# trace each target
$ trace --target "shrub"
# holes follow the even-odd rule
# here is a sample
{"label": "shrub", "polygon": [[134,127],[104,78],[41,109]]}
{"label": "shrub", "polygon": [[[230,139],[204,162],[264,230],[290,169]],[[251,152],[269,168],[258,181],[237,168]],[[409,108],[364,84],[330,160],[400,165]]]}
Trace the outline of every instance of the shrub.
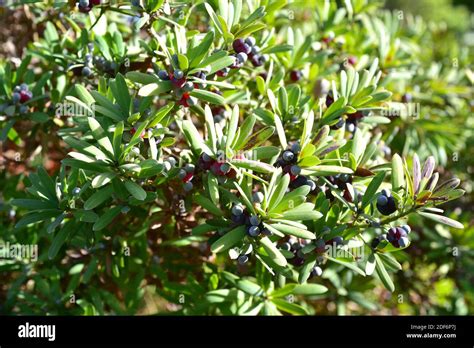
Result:
{"label": "shrub", "polygon": [[[419,19],[384,10],[367,1],[351,1],[340,7],[329,1],[301,6],[281,0],[244,2],[240,0],[184,3],[152,0],[118,4],[92,1],[56,5],[45,12],[46,4],[27,5],[40,38],[31,38],[20,61],[4,62],[0,65],[3,159],[16,152],[21,160],[7,160],[1,181],[5,202],[1,238],[4,242],[38,245],[38,262],[2,261],[2,312],[29,314],[127,314],[173,312],[185,314],[297,314],[325,313],[319,304],[336,301],[340,315],[347,300],[373,312],[378,305],[364,298],[364,292],[381,286],[394,293],[398,285],[393,279],[418,243],[426,220],[458,230],[465,227],[439,206],[463,196],[460,181],[443,168],[449,161],[448,151],[462,151],[470,134],[466,127],[472,79],[468,53],[460,53],[454,68],[447,56],[443,62],[435,62],[439,50],[445,52],[438,36],[444,33]],[[23,6],[7,10],[23,14]],[[143,304],[154,302],[154,311]],[[431,54],[422,47],[433,45]]]}

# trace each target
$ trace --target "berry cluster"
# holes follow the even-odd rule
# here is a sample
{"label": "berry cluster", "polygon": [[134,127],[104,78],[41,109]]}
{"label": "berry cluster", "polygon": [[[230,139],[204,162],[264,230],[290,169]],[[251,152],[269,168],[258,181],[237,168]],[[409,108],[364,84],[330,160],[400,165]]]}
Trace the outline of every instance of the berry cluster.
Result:
{"label": "berry cluster", "polygon": [[241,64],[239,57],[239,54],[245,54],[240,57],[245,59],[246,61],[248,56],[248,58],[254,67],[258,67],[263,65],[267,60],[267,56],[260,54],[260,48],[256,45],[256,41],[254,37],[249,37],[245,39],[238,39],[234,40],[233,45],[232,43],[233,48],[237,55],[236,56],[239,61],[235,63],[242,65],[236,67],[240,67],[243,65],[243,61]]}
{"label": "berry cluster", "polygon": [[[235,224],[240,225],[245,225],[248,235],[255,238],[261,234],[268,236],[272,235],[271,231],[264,227],[260,217],[257,215],[250,215],[248,211],[240,204],[235,204],[231,210],[231,219]],[[260,195],[258,195],[258,201],[264,198],[259,196],[262,194],[258,192]],[[254,198],[254,203],[258,203],[255,200]]]}
{"label": "berry cluster", "polygon": [[389,194],[391,193],[386,190],[382,190],[379,196],[378,195],[376,206],[378,210],[381,214],[386,216],[391,214],[395,212],[397,209],[396,203],[394,197]]}
{"label": "berry cluster", "polygon": [[[12,96],[12,102],[15,104],[22,104],[27,102],[33,97],[33,93],[29,90],[29,88],[27,84],[24,83],[19,86],[16,86],[13,91]],[[19,111],[22,114],[27,112],[29,107],[25,105],[21,105]]]}
{"label": "berry cluster", "polygon": [[202,153],[198,160],[198,166],[201,170],[206,171],[210,170],[213,174],[217,176],[219,183],[223,183],[229,178],[235,178],[236,174],[237,174],[235,170],[229,164],[224,162],[218,161],[213,158],[206,153]]}
{"label": "berry cluster", "polygon": [[[100,56],[94,56],[93,58],[93,62],[97,70],[106,73],[110,75],[114,75],[116,70],[118,66],[116,62],[107,60],[104,57]],[[87,77],[89,76],[84,74],[84,68],[83,71],[83,75]],[[87,59],[87,54],[86,57]]]}
{"label": "berry cluster", "polygon": [[409,242],[408,234],[411,232],[411,228],[407,225],[396,227],[392,227],[389,229],[387,234],[383,234],[374,238],[371,246],[375,249],[381,242],[385,240],[391,243],[394,247],[399,248],[404,248],[408,246]]}
{"label": "berry cluster", "polygon": [[304,244],[304,239],[300,242],[298,239],[294,238],[289,238],[288,241],[281,243],[280,246],[281,249],[292,253],[294,256],[290,259],[290,263],[294,265],[295,266],[300,266],[304,264],[305,260],[303,250],[302,250],[305,245]]}
{"label": "berry cluster", "polygon": [[281,167],[283,173],[290,175],[290,183],[289,187],[292,189],[295,189],[301,186],[306,185],[310,186],[311,190],[312,191],[316,189],[316,183],[305,176],[300,175],[301,171],[301,167],[297,165],[298,159],[298,155],[302,149],[297,141],[296,143],[291,144],[289,148],[284,151],[275,163],[275,167]]}
{"label": "berry cluster", "polygon": [[[352,177],[348,174],[336,174],[338,175],[330,176],[326,177],[328,181],[332,184],[337,186],[341,191],[342,189],[343,197],[346,201],[351,202],[353,201],[353,196],[352,198],[349,190],[347,184],[352,184]],[[331,192],[329,188],[327,188],[325,192],[326,196],[326,198],[330,199],[331,201],[335,198]]]}
{"label": "berry cluster", "polygon": [[196,169],[194,165],[190,163],[189,163],[179,170],[178,175],[179,179],[182,180],[183,184],[183,188],[185,192],[189,192],[193,189],[193,185],[192,181],[195,173],[195,169]]}
{"label": "berry cluster", "polygon": [[86,13],[90,12],[94,5],[100,5],[101,1],[102,0],[80,0],[78,3],[78,7],[80,12]]}
{"label": "berry cluster", "polygon": [[[175,69],[175,70],[168,72],[165,70],[161,70],[158,72],[158,76],[161,80],[166,81],[170,81],[173,85],[174,89],[174,93],[177,99],[179,104],[185,107],[193,106],[197,103],[197,99],[189,94],[196,86],[192,82],[188,81],[183,71],[179,69]],[[199,79],[200,78],[204,80],[206,77],[204,73],[200,73]]]}

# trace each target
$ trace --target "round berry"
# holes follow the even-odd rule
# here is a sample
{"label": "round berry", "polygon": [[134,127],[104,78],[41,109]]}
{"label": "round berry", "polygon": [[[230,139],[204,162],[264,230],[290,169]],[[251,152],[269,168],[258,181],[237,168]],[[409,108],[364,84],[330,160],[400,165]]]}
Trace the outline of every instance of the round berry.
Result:
{"label": "round berry", "polygon": [[268,236],[272,236],[273,234],[273,232],[266,228],[263,228],[261,232],[263,235]]}
{"label": "round berry", "polygon": [[182,79],[184,76],[184,72],[182,70],[176,69],[175,71],[174,69],[173,76],[174,78],[180,80],[178,79]]}
{"label": "round berry", "polygon": [[264,197],[263,193],[259,192],[255,192],[252,197],[253,202],[256,203],[262,203],[264,199]]}
{"label": "round berry", "polygon": [[385,196],[384,195],[380,195],[379,197],[378,195],[377,201],[377,205],[381,206],[385,206],[388,202],[388,198]]}
{"label": "round berry", "polygon": [[72,194],[74,195],[78,195],[80,193],[81,189],[82,188],[76,187],[72,190]]}
{"label": "round berry", "polygon": [[297,142],[296,142],[292,144],[290,148],[292,152],[296,154],[300,152],[301,150],[300,144]]}
{"label": "round berry", "polygon": [[158,77],[162,80],[169,80],[170,78],[167,72],[168,71],[162,70],[161,69],[158,73]]}
{"label": "round berry", "polygon": [[121,213],[124,214],[128,213],[130,211],[130,207],[126,206],[125,206],[121,208]]}
{"label": "round berry", "polygon": [[251,226],[250,228],[249,226],[248,232],[250,236],[255,237],[259,235],[260,233],[260,228],[257,226]]}
{"label": "round berry", "polygon": [[245,43],[249,45],[250,46],[254,46],[256,43],[256,39],[253,37],[249,37],[245,39]]}
{"label": "round berry", "polygon": [[28,112],[28,106],[24,105],[21,105],[19,109],[20,114],[24,114]]}
{"label": "round berry", "polygon": [[254,215],[252,215],[249,220],[251,225],[256,226],[258,226],[260,223],[261,222],[258,216]]}
{"label": "round berry", "polygon": [[337,245],[341,245],[343,242],[343,238],[341,236],[337,236],[333,238],[333,242]]}
{"label": "round berry", "polygon": [[406,237],[401,237],[398,241],[399,247],[403,248],[407,247],[409,243],[409,239]]}
{"label": "round berry", "polygon": [[237,57],[237,60],[241,63],[245,63],[247,60],[248,59],[248,55],[246,53],[242,52],[238,53],[236,57]]}
{"label": "round berry", "polygon": [[337,123],[330,127],[332,129],[339,129],[343,127],[345,123],[344,119],[341,117],[340,117]]}
{"label": "round berry", "polygon": [[89,7],[89,0],[80,0],[79,2],[79,6],[83,8]]}
{"label": "round berry", "polygon": [[411,232],[411,229],[409,225],[404,225],[400,227],[404,230],[405,230],[405,231],[407,234]]}
{"label": "round berry", "polygon": [[20,93],[16,92],[15,91],[12,95],[12,102],[16,104],[17,103],[20,101],[21,97]]}
{"label": "round berry", "polygon": [[20,90],[23,91],[28,91],[28,89],[29,89],[27,84],[26,83],[22,83],[20,86]]}
{"label": "round berry", "polygon": [[184,166],[184,170],[188,173],[194,173],[195,169],[195,165],[190,163],[188,163]]}
{"label": "round berry", "polygon": [[261,56],[256,54],[250,57],[250,61],[254,67],[258,67],[263,65],[263,62],[261,60]]}
{"label": "round berry", "polygon": [[242,255],[238,257],[238,263],[241,265],[243,265],[248,262],[248,258],[249,259],[247,255]]}
{"label": "round berry", "polygon": [[294,153],[290,151],[285,151],[282,156],[283,160],[287,162],[291,162],[294,158]]}
{"label": "round berry", "polygon": [[301,168],[297,165],[293,165],[290,170],[291,174],[295,176],[299,175],[301,172]]}
{"label": "round berry", "polygon": [[260,52],[260,47],[256,46],[252,46],[251,49],[251,54],[256,55]]}
{"label": "round berry", "polygon": [[302,74],[300,70],[292,70],[290,73],[290,77],[291,81],[296,82],[297,82],[302,78]]}
{"label": "round berry", "polygon": [[289,251],[291,250],[291,246],[290,243],[286,242],[282,244],[281,245],[281,249],[284,250]]}
{"label": "round berry", "polygon": [[230,69],[226,67],[227,68],[224,68],[216,72],[217,76],[222,77],[226,77],[228,74],[230,70]]}
{"label": "round berry", "polygon": [[314,191],[317,187],[316,183],[312,180],[307,180],[306,183],[306,185],[310,186],[310,191]]}
{"label": "round berry", "polygon": [[179,179],[183,180],[187,175],[187,174],[186,170],[182,169],[180,169],[178,173],[178,175]]}
{"label": "round berry", "polygon": [[242,215],[244,211],[243,207],[239,204],[237,204],[233,206],[231,211],[233,215],[238,216]]}
{"label": "round berry", "polygon": [[81,72],[83,76],[88,77],[92,74],[92,70],[88,67],[87,66],[83,67],[83,68]]}
{"label": "round berry", "polygon": [[186,82],[184,86],[183,85],[183,90],[186,92],[191,92],[194,88],[194,86],[192,82]]}
{"label": "round berry", "polygon": [[223,174],[227,174],[230,170],[231,168],[229,164],[227,163],[225,163],[220,166],[220,170]]}
{"label": "round berry", "polygon": [[188,192],[192,190],[193,188],[193,186],[192,182],[189,181],[189,182],[184,183],[183,186],[184,191]]}

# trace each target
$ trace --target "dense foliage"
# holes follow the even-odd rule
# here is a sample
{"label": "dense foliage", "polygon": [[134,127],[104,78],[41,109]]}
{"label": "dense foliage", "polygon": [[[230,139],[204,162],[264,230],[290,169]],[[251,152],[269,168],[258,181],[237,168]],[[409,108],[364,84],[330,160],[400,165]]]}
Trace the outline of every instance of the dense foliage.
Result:
{"label": "dense foliage", "polygon": [[2,8],[7,23],[0,67],[0,139],[2,143],[0,185],[2,192],[0,245],[38,246],[38,258],[14,257],[0,259],[0,313],[97,315],[110,314],[236,314],[240,315],[381,313],[436,314],[445,313],[466,314],[474,308],[474,228],[472,224],[472,86],[474,75],[471,69],[472,48],[464,34],[397,10],[383,10],[379,3],[367,0],[302,2],[282,0],[163,1],[151,0],[114,3],[97,0],[68,1],[63,3],[48,1]]}

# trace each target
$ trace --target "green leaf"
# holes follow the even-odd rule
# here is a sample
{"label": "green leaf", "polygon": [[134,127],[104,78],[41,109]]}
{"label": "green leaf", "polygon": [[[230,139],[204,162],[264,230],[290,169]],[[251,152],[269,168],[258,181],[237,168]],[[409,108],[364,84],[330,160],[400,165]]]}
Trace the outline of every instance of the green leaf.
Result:
{"label": "green leaf", "polygon": [[198,156],[205,152],[210,155],[212,152],[207,146],[204,142],[201,135],[196,128],[193,123],[189,120],[184,120],[182,126],[184,134],[194,153]]}
{"label": "green leaf", "polygon": [[299,283],[302,284],[306,282],[308,280],[311,273],[316,264],[316,260],[307,260],[302,267],[302,268],[299,273],[298,280]]}
{"label": "green leaf", "polygon": [[418,211],[417,213],[420,215],[436,222],[450,226],[454,228],[460,229],[464,229],[464,225],[459,222],[444,216],[431,213],[424,212]]}
{"label": "green leaf", "polygon": [[95,99],[93,97],[89,92],[84,86],[79,84],[75,84],[75,89],[76,93],[81,101],[82,101],[87,105],[89,106],[95,103]]}
{"label": "green leaf", "polygon": [[363,196],[361,209],[364,209],[372,200],[378,189],[382,183],[385,177],[385,172],[381,171],[372,179],[367,188]]}
{"label": "green leaf", "polygon": [[284,212],[283,214],[283,218],[289,220],[300,221],[311,220],[315,220],[319,219],[323,216],[320,212],[313,210],[315,206],[313,203],[302,203],[294,208]]}
{"label": "green leaf", "polygon": [[114,154],[114,150],[112,144],[110,140],[107,136],[105,132],[97,120],[89,116],[88,120],[89,126],[91,130],[94,137],[102,148],[103,149],[113,158]]}
{"label": "green leaf", "polygon": [[152,83],[141,87],[139,90],[138,95],[143,97],[150,96],[158,96],[163,93],[170,91],[173,87],[172,83],[169,81],[161,81],[159,82]]}
{"label": "green leaf", "polygon": [[358,273],[363,276],[365,276],[365,275],[364,271],[360,269],[357,265],[351,262],[344,261],[336,258],[333,258],[329,256],[327,256],[327,259],[333,262],[337,263],[354,271]]}
{"label": "green leaf", "polygon": [[288,174],[284,174],[286,175],[281,176],[279,181],[273,192],[271,192],[271,197],[270,197],[268,206],[270,212],[280,203],[284,196],[289,185],[290,181],[290,175]]}
{"label": "green leaf", "polygon": [[147,196],[146,192],[141,186],[130,180],[126,180],[125,182],[124,180],[124,185],[127,190],[132,196],[138,200],[143,201],[146,197]]}
{"label": "green leaf", "polygon": [[123,120],[116,125],[114,132],[113,139],[113,150],[115,157],[116,161],[120,158],[121,154],[122,150],[121,152],[122,138],[124,129],[124,125]]}
{"label": "green leaf", "polygon": [[290,284],[286,284],[284,287],[277,289],[276,289],[270,293],[270,297],[273,298],[277,298],[284,297],[291,294],[293,291],[297,284],[291,283]]}
{"label": "green leaf", "polygon": [[235,105],[232,111],[232,114],[228,124],[226,146],[226,150],[230,149],[237,131],[238,124],[239,120],[239,106]]}
{"label": "green leaf", "polygon": [[273,172],[275,168],[271,165],[263,162],[250,160],[232,160],[231,163],[237,167],[243,168],[255,171],[256,172],[268,174]]}
{"label": "green leaf", "polygon": [[207,210],[211,213],[217,216],[223,216],[223,214],[221,210],[210,200],[202,195],[198,194],[194,197],[194,202],[198,204]]}
{"label": "green leaf", "polygon": [[275,298],[271,300],[272,304],[273,302],[279,310],[295,315],[308,315],[308,312],[302,307],[296,304],[285,301],[285,300]]}
{"label": "green leaf", "polygon": [[11,202],[12,205],[24,208],[31,210],[42,210],[53,209],[57,209],[57,206],[53,203],[49,201],[45,201],[33,199],[13,199]]}
{"label": "green leaf", "polygon": [[240,130],[239,135],[236,141],[234,141],[233,147],[235,150],[239,150],[243,148],[245,145],[248,138],[252,135],[252,131],[254,127],[256,121],[256,117],[252,114],[244,119],[243,123],[239,129]]}
{"label": "green leaf", "polygon": [[85,210],[89,210],[93,209],[101,204],[111,197],[114,191],[112,185],[111,187],[110,185],[103,188],[96,192],[91,196],[89,198],[84,204],[84,208]]}
{"label": "green leaf", "polygon": [[160,82],[159,78],[157,76],[136,71],[131,71],[126,74],[126,77],[131,81],[145,85]]}
{"label": "green leaf", "polygon": [[110,224],[117,215],[120,214],[122,208],[121,206],[117,206],[108,210],[97,220],[93,226],[93,231],[97,231],[101,230]]}
{"label": "green leaf", "polygon": [[287,142],[286,137],[283,126],[279,117],[277,116],[279,115],[274,114],[274,121],[278,136],[283,149],[286,149],[288,146]]}
{"label": "green leaf", "polygon": [[281,223],[273,223],[268,225],[283,233],[288,235],[292,235],[296,237],[307,239],[312,239],[310,240],[316,239],[316,237],[313,232],[300,228]]}
{"label": "green leaf", "polygon": [[219,184],[217,179],[216,176],[209,172],[208,177],[208,183],[209,195],[211,199],[214,204],[215,205],[219,204]]}
{"label": "green leaf", "polygon": [[382,261],[379,256],[380,255],[374,254],[376,265],[376,270],[377,274],[381,280],[384,285],[386,289],[392,292],[396,289],[393,282],[385,268],[385,267]]}
{"label": "green leaf", "polygon": [[320,165],[312,167],[306,168],[304,170],[318,176],[325,176],[339,174],[353,174],[353,170],[349,168],[345,167],[336,166],[330,165]]}
{"label": "green leaf", "polygon": [[304,296],[319,295],[325,293],[329,290],[325,286],[318,284],[307,283],[305,284],[300,284],[296,286],[293,293],[296,295],[306,295]]}
{"label": "green leaf", "polygon": [[109,84],[113,95],[116,101],[119,105],[122,111],[122,114],[127,115],[129,112],[130,107],[131,99],[127,85],[125,80],[123,76],[119,72],[113,81],[112,79]]}
{"label": "green leaf", "polygon": [[199,89],[195,89],[189,94],[192,96],[205,101],[213,104],[222,105],[225,103],[225,99],[221,95],[205,90]]}
{"label": "green leaf", "polygon": [[372,252],[368,259],[366,265],[365,270],[365,274],[369,276],[372,275],[375,269],[376,265],[375,261],[375,257],[373,253]]}
{"label": "green leaf", "polygon": [[96,176],[92,181],[92,187],[94,188],[98,188],[107,184],[114,178],[116,177],[116,174],[107,172],[108,173],[101,173]]}
{"label": "green leaf", "polygon": [[219,33],[219,34],[223,36],[224,35],[224,31],[220,22],[217,15],[213,9],[212,6],[207,3],[204,3],[206,10],[208,13],[216,29]]}
{"label": "green leaf", "polygon": [[51,211],[31,212],[22,217],[15,225],[15,229],[18,229],[28,225],[38,223],[38,222],[51,220],[51,218],[58,216],[59,210],[53,210]]}
{"label": "green leaf", "polygon": [[214,40],[214,33],[213,31],[209,31],[200,43],[192,48],[188,51],[188,56],[190,60],[189,65],[191,69],[198,65],[209,50]]}
{"label": "green leaf", "polygon": [[48,255],[49,259],[51,259],[55,258],[61,248],[67,239],[69,235],[73,230],[74,229],[72,229],[74,225],[72,221],[68,221],[61,229],[56,235],[53,239],[52,243],[48,251]]}
{"label": "green leaf", "polygon": [[214,253],[218,253],[223,252],[227,250],[232,247],[239,242],[242,241],[245,236],[246,232],[245,226],[241,225],[228,232],[221,237],[211,245],[211,251]]}
{"label": "green leaf", "polygon": [[262,245],[268,254],[269,257],[278,265],[284,267],[288,264],[286,259],[281,252],[277,249],[273,243],[269,238],[265,236],[260,239],[260,241]]}
{"label": "green leaf", "polygon": [[392,189],[393,191],[397,191],[405,186],[404,173],[403,163],[400,156],[398,154],[394,154],[392,158]]}

